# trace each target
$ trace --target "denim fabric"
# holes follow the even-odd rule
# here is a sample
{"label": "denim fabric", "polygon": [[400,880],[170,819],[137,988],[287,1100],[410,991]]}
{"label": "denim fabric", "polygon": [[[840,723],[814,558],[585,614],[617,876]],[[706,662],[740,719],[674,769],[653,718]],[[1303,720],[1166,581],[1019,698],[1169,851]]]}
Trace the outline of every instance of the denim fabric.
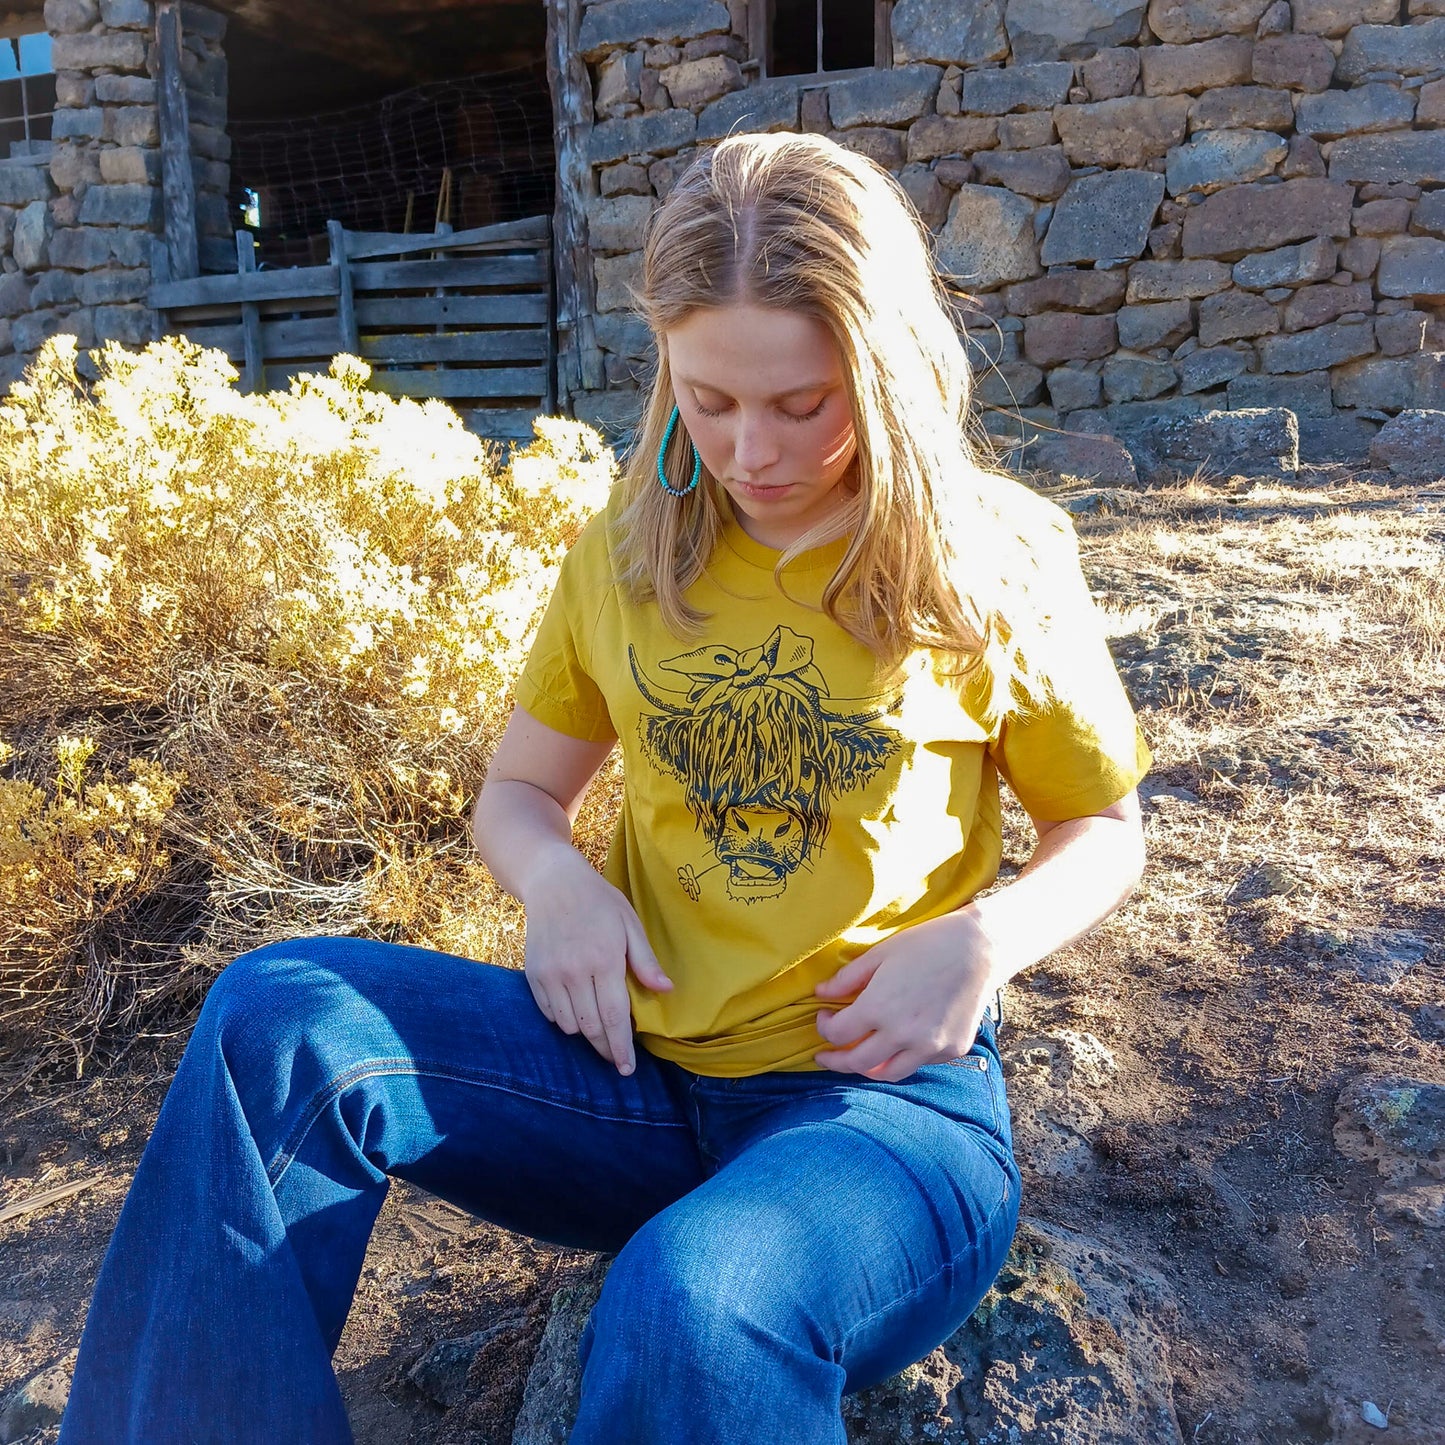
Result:
{"label": "denim fabric", "polygon": [[213,984],[135,1176],[96,1286],[61,1434],[62,1445],[128,1441],[140,1445],[327,1445],[352,1439],[331,1362],[390,1175],[406,1179],[498,1225],[557,1244],[618,1253],[581,1343],[582,1397],[572,1445],[724,1445],[729,1442],[843,1445],[839,1398],[918,1360],[966,1320],[1001,1265],[1017,1221],[1019,1186],[992,1018],[968,1055],[889,1084],[831,1072],[771,1073],[736,1079],[701,1077],[638,1049],[636,1073],[625,1079],[580,1036],[566,1036],[540,1016],[521,973],[425,950],[353,939],[299,939],[241,956]]}

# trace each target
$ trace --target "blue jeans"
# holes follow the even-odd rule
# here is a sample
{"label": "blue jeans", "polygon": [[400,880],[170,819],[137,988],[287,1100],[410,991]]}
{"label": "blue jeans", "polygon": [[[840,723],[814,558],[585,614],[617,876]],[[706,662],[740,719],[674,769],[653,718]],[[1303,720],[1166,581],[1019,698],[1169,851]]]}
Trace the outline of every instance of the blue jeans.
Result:
{"label": "blue jeans", "polygon": [[292,940],[241,956],[213,984],[133,1181],[96,1286],[60,1437],[63,1445],[129,1441],[139,1445],[329,1445],[352,1440],[332,1363],[374,1222],[394,1174],[503,1227],[562,1245],[618,1253],[581,1343],[582,1394],[572,1445],[843,1444],[840,1395],[886,1378],[948,1338],[973,1311],[1003,1261],[1017,1222],[1019,1187],[992,1019],[968,1055],[891,1084],[828,1071],[706,1078],[638,1049],[636,1073],[625,1079],[580,1036],[567,1036],[541,1016],[520,972],[421,949],[346,938]]}

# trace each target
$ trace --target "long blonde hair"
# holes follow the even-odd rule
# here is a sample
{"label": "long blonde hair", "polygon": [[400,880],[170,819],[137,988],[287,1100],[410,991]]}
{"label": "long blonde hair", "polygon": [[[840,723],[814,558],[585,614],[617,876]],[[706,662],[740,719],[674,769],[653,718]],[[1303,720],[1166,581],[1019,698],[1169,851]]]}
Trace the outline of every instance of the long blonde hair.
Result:
{"label": "long blonde hair", "polygon": [[[848,502],[784,551],[778,573],[795,554],[851,533],[851,541],[821,596],[824,613],[888,664],[923,646],[943,655],[945,668],[979,684],[982,710],[990,720],[1039,695],[1025,638],[1037,628],[1029,585],[1038,570],[1006,503],[1016,484],[981,466],[968,439],[969,369],[944,285],[931,259],[930,236],[895,179],[881,167],[817,134],[739,134],[698,155],[648,221],[637,309],[658,340],[658,358],[621,485],[623,506],[611,542],[618,578],[634,598],[656,601],[666,625],[678,636],[695,636],[705,618],[683,595],[704,569],[722,531],[721,487],[705,469],[697,490],[680,500],[657,484],[657,455],[675,403],[664,334],[698,308],[744,303],[799,312],[824,322],[839,348],[855,425],[858,489]],[[681,419],[664,465],[673,487],[686,484],[693,452]]]}

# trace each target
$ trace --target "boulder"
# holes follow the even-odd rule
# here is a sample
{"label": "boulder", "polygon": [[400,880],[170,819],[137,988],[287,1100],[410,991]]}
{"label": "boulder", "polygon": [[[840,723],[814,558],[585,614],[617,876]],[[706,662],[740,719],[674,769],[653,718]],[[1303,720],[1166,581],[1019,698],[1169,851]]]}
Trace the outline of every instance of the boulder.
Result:
{"label": "boulder", "polygon": [[1216,36],[1252,33],[1272,0],[1151,0],[1148,13],[1149,25],[1156,37],[1165,44],[1178,44],[1208,39]]}
{"label": "boulder", "polygon": [[1325,40],[1317,36],[1300,34],[1283,34],[1258,41],[1253,50],[1252,77],[1256,84],[1314,93],[1327,90],[1335,70],[1336,60],[1334,52]]}
{"label": "boulder", "polygon": [[1223,36],[1219,38],[1186,45],[1165,45],[1146,47],[1140,53],[1145,96],[1155,96],[1202,92],[1217,87],[1247,84],[1252,78],[1252,41],[1236,36]]}
{"label": "boulder", "polygon": [[1224,289],[1231,282],[1231,267],[1221,262],[1210,260],[1166,261],[1141,261],[1130,267],[1126,296],[1130,304],[1158,301],[1202,298]]}
{"label": "boulder", "polygon": [[1329,280],[1335,273],[1338,249],[1333,241],[1321,237],[1302,244],[1278,248],[1243,258],[1233,267],[1233,278],[1238,285],[1247,289],[1263,291],[1278,287],[1299,285],[1307,282]]}
{"label": "boulder", "polygon": [[1348,237],[1353,189],[1331,180],[1299,179],[1272,184],[1258,183],[1235,186],[1212,194],[1201,204],[1190,209],[1185,218],[1182,245],[1184,257],[1235,257],[1318,236]]}
{"label": "boulder", "polygon": [[1144,481],[1166,482],[1203,464],[1228,475],[1294,478],[1299,466],[1299,430],[1295,413],[1278,407],[1256,409],[1203,412],[1197,415],[1144,417],[1124,435]]}
{"label": "boulder", "polygon": [[1332,182],[1429,185],[1445,182],[1445,131],[1395,131],[1380,135],[1350,135],[1335,142],[1329,157],[1329,176]]}
{"label": "boulder", "polygon": [[24,1380],[0,1400],[0,1440],[17,1442],[59,1422],[68,1399],[73,1363],[54,1365]]}
{"label": "boulder", "polygon": [[1271,132],[1221,129],[1205,132],[1187,144],[1172,148],[1167,155],[1166,180],[1170,195],[1177,196],[1190,191],[1213,191],[1223,186],[1253,181],[1270,174],[1289,152],[1284,138]]}
{"label": "boulder", "polygon": [[1267,337],[1259,343],[1260,370],[1267,373],[1295,373],[1326,369],[1375,353],[1373,323],[1368,319],[1354,321],[1341,321],[1304,331]]}
{"label": "boulder", "polygon": [[1019,61],[1083,59],[1103,48],[1132,43],[1138,39],[1145,15],[1145,0],[1008,0],[1004,18],[1014,58]]}
{"label": "boulder", "polygon": [[942,71],[936,65],[915,63],[890,70],[874,70],[854,78],[833,83],[828,89],[829,107],[833,125],[840,130],[860,126],[892,126],[908,124],[933,109],[942,79]]}
{"label": "boulder", "polygon": [[1298,31],[1334,37],[1344,36],[1356,25],[1368,23],[1392,23],[1398,19],[1399,7],[1395,0],[1293,0],[1294,27]]}
{"label": "boulder", "polygon": [[1416,409],[1403,412],[1385,424],[1373,442],[1370,455],[1372,464],[1413,480],[1437,481],[1445,476],[1445,409]]}
{"label": "boulder", "polygon": [[1391,298],[1411,298],[1434,302],[1445,302],[1445,241],[1429,237],[1389,237],[1382,241],[1377,283],[1380,295]]}
{"label": "boulder", "polygon": [[970,290],[989,291],[1004,283],[1029,279],[1041,271],[1031,203],[1002,188],[967,184],[960,187],[950,203],[948,215],[939,232],[936,247],[937,262],[944,273],[958,278]]}
{"label": "boulder", "polygon": [[970,66],[1004,59],[1009,51],[1003,20],[1004,0],[954,0],[942,7],[930,0],[898,0],[892,9],[891,28],[894,61],[899,64],[921,61]]}
{"label": "boulder", "polygon": [[1239,85],[1220,88],[1201,96],[1192,103],[1189,114],[1190,129],[1194,132],[1221,130],[1286,131],[1294,125],[1295,109],[1289,92],[1258,85]]}
{"label": "boulder", "polygon": [[1016,316],[1025,317],[1048,311],[1065,310],[1100,313],[1114,310],[1123,299],[1125,290],[1125,277],[1122,271],[1073,270],[1055,272],[1044,277],[1009,287],[1004,295],[1008,312]]}
{"label": "boulder", "polygon": [[1202,347],[1211,347],[1225,341],[1273,334],[1281,329],[1280,311],[1262,296],[1254,292],[1230,289],[1201,300],[1199,308],[1198,336]]}
{"label": "boulder", "polygon": [[1336,90],[1300,97],[1296,114],[1297,129],[1302,133],[1321,139],[1332,139],[1355,133],[1393,130],[1411,125],[1416,105],[1414,94],[1383,83],[1375,82],[1347,90]]}
{"label": "boulder", "polygon": [[1392,1183],[1401,1184],[1422,1175],[1445,1180],[1445,1084],[1395,1074],[1365,1075],[1348,1084],[1337,1099],[1334,1133],[1335,1146],[1349,1159],[1374,1164],[1379,1174]]}
{"label": "boulder", "polygon": [[688,39],[711,33],[725,33],[731,28],[727,7],[718,0],[604,0],[586,7],[578,35],[578,45],[583,57],[589,60],[599,59],[608,51],[643,41],[661,42]]}
{"label": "boulder", "polygon": [[[843,1398],[843,1415],[848,1445],[899,1445],[906,1440],[951,1445],[983,1440],[1028,1439],[1040,1445],[1073,1445],[1080,1440],[1112,1445],[1148,1440],[1157,1445],[1182,1445],[1173,1403],[1166,1334],[1177,1308],[1160,1278],[1086,1236],[1039,1221],[1023,1220],[1001,1273],[967,1322],[944,1345],[890,1379]],[[600,1293],[609,1261],[603,1257],[581,1282],[558,1292],[526,1384],[512,1445],[564,1445],[575,1419],[579,1395],[578,1347],[585,1323]]]}
{"label": "boulder", "polygon": [[997,149],[978,153],[975,160],[979,182],[988,185],[1001,185],[1015,193],[1043,200],[1055,200],[1064,193],[1071,179],[1071,171],[1060,147],[1052,146],[1019,151]]}
{"label": "boulder", "polygon": [[1143,167],[1150,159],[1162,159],[1170,148],[1181,143],[1185,136],[1191,102],[1187,96],[1130,97],[1062,107],[1055,112],[1055,124],[1066,154],[1075,166]]}
{"label": "boulder", "polygon": [[1118,169],[1077,178],[1057,203],[1041,252],[1042,263],[1049,266],[1074,262],[1140,258],[1165,189],[1165,178],[1149,171]]}
{"label": "boulder", "polygon": [[1406,76],[1425,75],[1445,70],[1445,17],[1411,25],[1385,24],[1356,25],[1346,36],[1336,67],[1339,78],[1351,86],[1374,72],[1391,72]]}
{"label": "boulder", "polygon": [[1302,375],[1286,376],[1242,375],[1229,382],[1226,390],[1228,409],[1240,411],[1266,408],[1284,408],[1295,414],[1299,420],[1329,418],[1333,412],[1330,375],[1326,370]]}

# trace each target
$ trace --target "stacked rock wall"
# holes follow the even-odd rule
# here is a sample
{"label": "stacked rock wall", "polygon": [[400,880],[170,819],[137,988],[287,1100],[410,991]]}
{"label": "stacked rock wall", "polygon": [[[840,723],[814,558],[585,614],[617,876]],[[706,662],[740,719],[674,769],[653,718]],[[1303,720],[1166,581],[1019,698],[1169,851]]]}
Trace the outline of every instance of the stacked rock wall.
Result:
{"label": "stacked rock wall", "polygon": [[[57,78],[57,104],[49,153],[0,162],[0,389],[16,380],[46,337],[68,331],[85,349],[110,339],[135,345],[153,339],[157,318],[145,302],[152,280],[152,248],[163,229],[155,22],[152,0],[46,0],[45,15]],[[226,63],[221,48],[226,19],[210,9],[182,6],[183,70],[190,110],[199,231],[204,246],[230,236]]]}
{"label": "stacked rock wall", "polygon": [[635,386],[649,360],[646,332],[627,312],[646,218],[696,149],[736,129],[820,131],[893,171],[936,237],[939,264],[977,298],[964,320],[983,402],[1076,431],[1126,430],[1137,419],[1282,405],[1298,414],[1305,454],[1362,458],[1378,424],[1404,409],[1445,407],[1445,0],[905,0],[892,7],[893,68],[840,77],[747,78],[746,7],[742,0],[592,0],[580,29],[598,118],[587,143],[595,194],[588,203],[607,391],[578,399],[578,414],[620,431],[636,416]]}

